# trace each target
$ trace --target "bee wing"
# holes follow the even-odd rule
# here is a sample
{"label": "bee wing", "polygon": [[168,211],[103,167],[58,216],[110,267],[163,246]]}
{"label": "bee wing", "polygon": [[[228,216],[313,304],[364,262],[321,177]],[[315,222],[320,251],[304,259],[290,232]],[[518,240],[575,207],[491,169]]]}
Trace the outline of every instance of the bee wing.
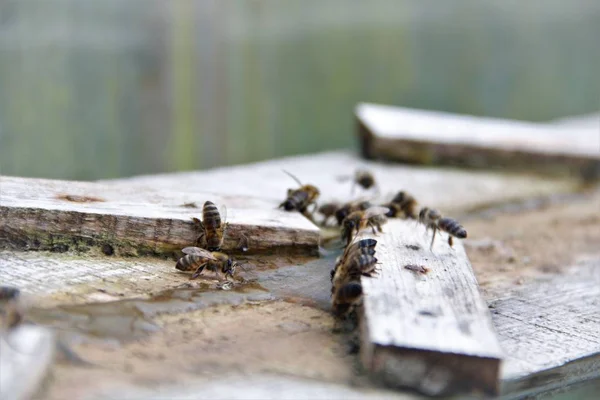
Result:
{"label": "bee wing", "polygon": [[384,215],[389,212],[389,208],[387,207],[379,206],[375,206],[365,210],[364,217],[365,218],[370,218],[379,215]]}
{"label": "bee wing", "polygon": [[223,203],[219,208],[219,211],[222,225],[223,224],[225,224],[227,220],[227,208]]}
{"label": "bee wing", "polygon": [[182,249],[182,253],[189,255],[194,255],[205,258],[205,259],[210,260],[216,260],[215,256],[210,252],[204,249],[202,249],[198,247],[187,247]]}

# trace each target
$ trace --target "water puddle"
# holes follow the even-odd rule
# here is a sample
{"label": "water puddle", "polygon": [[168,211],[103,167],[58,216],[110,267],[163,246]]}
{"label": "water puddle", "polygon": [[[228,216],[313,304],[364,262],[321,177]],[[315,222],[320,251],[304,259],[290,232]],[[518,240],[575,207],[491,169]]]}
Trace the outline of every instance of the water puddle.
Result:
{"label": "water puddle", "polygon": [[87,337],[123,341],[134,340],[157,331],[161,328],[153,321],[155,316],[165,313],[175,314],[187,312],[218,305],[237,305],[250,302],[260,302],[274,300],[281,300],[298,303],[327,310],[330,304],[330,272],[339,251],[328,251],[323,257],[298,265],[291,263],[277,267],[265,260],[255,260],[246,265],[254,267],[239,273],[244,282],[229,286],[224,286],[215,282],[191,281],[178,288],[155,292],[149,299],[141,298],[75,305],[66,305],[50,309],[32,308],[27,313],[27,320],[34,323],[51,327],[69,337]]}

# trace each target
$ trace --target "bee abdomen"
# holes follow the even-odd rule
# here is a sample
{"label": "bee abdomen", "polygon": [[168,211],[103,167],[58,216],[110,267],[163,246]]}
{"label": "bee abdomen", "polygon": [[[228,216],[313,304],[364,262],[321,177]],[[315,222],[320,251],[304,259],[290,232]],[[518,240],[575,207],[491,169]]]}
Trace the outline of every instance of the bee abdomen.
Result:
{"label": "bee abdomen", "polygon": [[337,293],[338,301],[342,303],[346,303],[354,301],[361,296],[363,292],[361,284],[357,282],[349,282],[340,288]]}
{"label": "bee abdomen", "polygon": [[221,219],[219,211],[215,204],[209,201],[206,201],[203,206],[203,225],[215,228],[221,226]]}
{"label": "bee abdomen", "polygon": [[182,271],[190,271],[196,269],[199,264],[201,260],[201,258],[197,256],[189,254],[188,254],[178,260],[175,267],[179,270]]}
{"label": "bee abdomen", "polygon": [[467,237],[467,232],[456,220],[449,218],[440,219],[438,224],[440,229],[448,233],[457,238],[463,239]]}

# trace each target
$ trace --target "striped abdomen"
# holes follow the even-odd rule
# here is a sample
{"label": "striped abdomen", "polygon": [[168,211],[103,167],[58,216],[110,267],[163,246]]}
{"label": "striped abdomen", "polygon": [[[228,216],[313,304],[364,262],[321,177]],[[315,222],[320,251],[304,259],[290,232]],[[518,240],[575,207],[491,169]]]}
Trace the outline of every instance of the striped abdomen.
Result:
{"label": "striped abdomen", "polygon": [[308,201],[308,197],[309,197],[307,192],[303,190],[295,190],[290,192],[287,199],[279,206],[282,207],[287,211],[295,210],[302,211],[306,206]]}
{"label": "striped abdomen", "polygon": [[467,232],[456,220],[449,218],[441,218],[438,223],[438,227],[442,230],[453,236],[458,238],[463,239],[467,237]]}
{"label": "striped abdomen", "polygon": [[203,257],[191,254],[188,254],[179,259],[176,264],[176,269],[183,271],[193,271],[197,269],[201,265],[207,261],[205,257]]}
{"label": "striped abdomen", "polygon": [[205,229],[216,229],[220,228],[221,224],[221,217],[218,209],[215,204],[209,201],[206,201],[203,206],[202,214],[204,219],[202,221]]}
{"label": "striped abdomen", "polygon": [[348,275],[357,278],[361,275],[370,276],[374,272],[376,264],[378,260],[374,256],[366,254],[362,254],[362,255],[355,257],[348,261]]}

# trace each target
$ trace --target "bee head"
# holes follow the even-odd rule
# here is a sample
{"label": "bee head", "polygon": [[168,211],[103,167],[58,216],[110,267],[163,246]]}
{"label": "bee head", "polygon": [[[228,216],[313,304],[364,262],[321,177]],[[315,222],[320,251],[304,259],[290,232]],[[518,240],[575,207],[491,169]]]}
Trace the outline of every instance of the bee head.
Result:
{"label": "bee head", "polygon": [[424,208],[420,210],[419,215],[419,221],[423,222],[425,220],[427,212],[428,212],[428,208]]}

